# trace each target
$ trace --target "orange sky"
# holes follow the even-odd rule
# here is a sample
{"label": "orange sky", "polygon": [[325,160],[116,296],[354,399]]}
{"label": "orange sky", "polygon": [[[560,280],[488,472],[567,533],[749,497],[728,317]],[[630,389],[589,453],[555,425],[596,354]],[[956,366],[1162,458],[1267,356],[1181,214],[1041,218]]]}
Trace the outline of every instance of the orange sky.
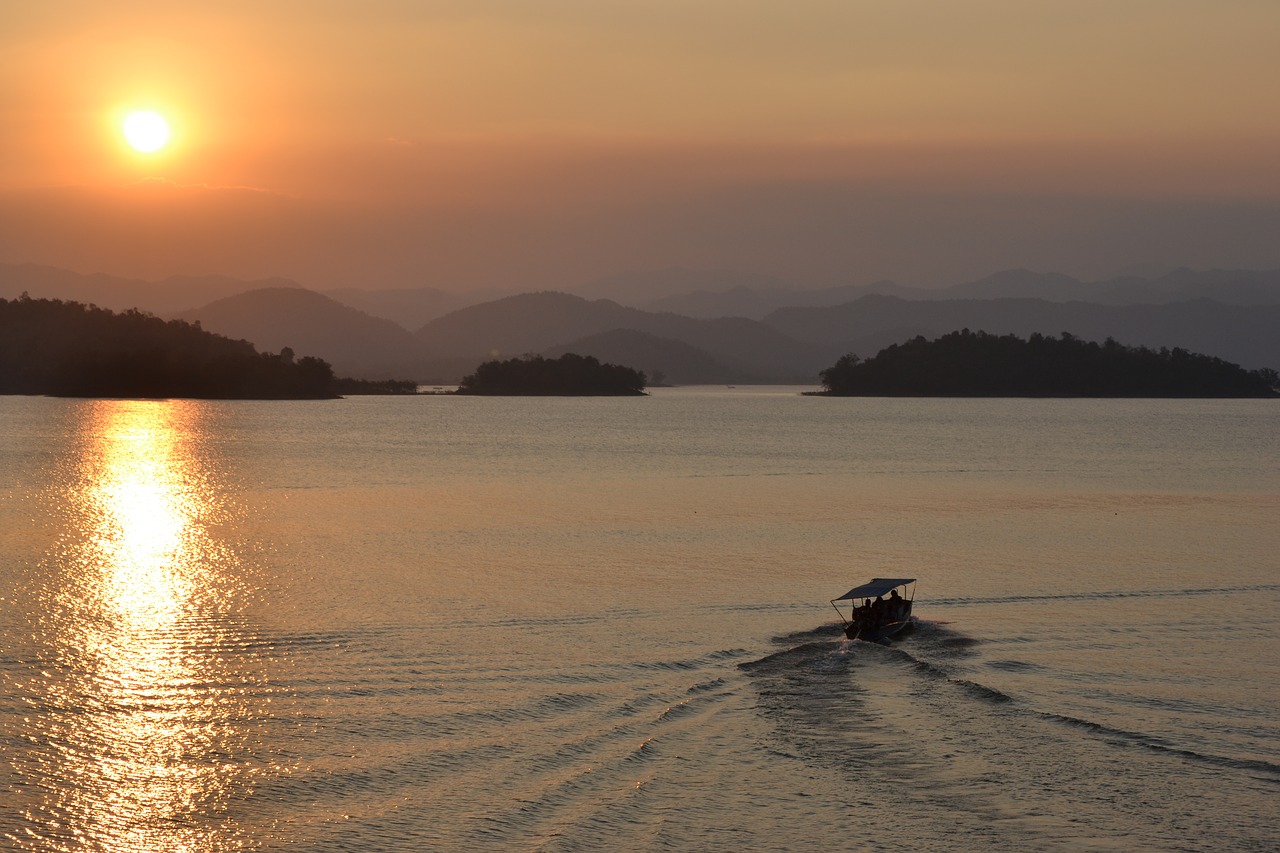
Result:
{"label": "orange sky", "polygon": [[[149,277],[178,273],[291,276],[310,286],[568,287],[611,272],[678,265],[743,269],[815,284],[889,277],[908,283],[946,283],[1015,265],[1093,276],[1177,266],[1280,266],[1280,111],[1273,106],[1280,73],[1280,4],[1270,0],[1051,0],[795,0],[288,0],[178,4],[153,0],[47,0],[7,5],[0,18],[0,259]],[[162,111],[174,126],[172,145],[146,157],[126,149],[117,129],[127,109]]]}

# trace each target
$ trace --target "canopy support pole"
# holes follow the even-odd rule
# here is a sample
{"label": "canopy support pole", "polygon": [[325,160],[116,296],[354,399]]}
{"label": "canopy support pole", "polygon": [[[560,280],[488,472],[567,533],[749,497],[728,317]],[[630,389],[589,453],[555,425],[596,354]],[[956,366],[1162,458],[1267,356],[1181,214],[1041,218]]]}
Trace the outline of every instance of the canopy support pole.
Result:
{"label": "canopy support pole", "polygon": [[844,618],[843,614],[835,603],[835,599],[830,602],[836,611],[840,618],[843,624],[846,626],[850,623]]}

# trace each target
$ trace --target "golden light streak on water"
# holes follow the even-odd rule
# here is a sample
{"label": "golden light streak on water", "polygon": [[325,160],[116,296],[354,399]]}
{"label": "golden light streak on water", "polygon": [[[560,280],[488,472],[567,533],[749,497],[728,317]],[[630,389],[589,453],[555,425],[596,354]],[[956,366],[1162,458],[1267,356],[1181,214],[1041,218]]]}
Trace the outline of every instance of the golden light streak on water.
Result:
{"label": "golden light streak on water", "polygon": [[[115,403],[11,397],[0,409],[0,650],[0,851],[261,850],[720,850],[817,848],[951,850],[1265,850],[1279,837],[1276,634],[1280,435],[1271,401],[825,401],[674,390],[649,400],[359,398],[339,403]],[[919,574],[918,631],[891,647],[842,641],[826,599],[873,574]]]}
{"label": "golden light streak on water", "polygon": [[95,404],[84,424],[81,455],[67,484],[68,533],[46,589],[50,618],[43,631],[58,663],[45,682],[50,709],[39,718],[37,738],[45,738],[46,815],[29,815],[40,849],[135,851],[139,853],[243,849],[234,828],[208,819],[225,810],[229,795],[247,793],[253,773],[234,759],[245,744],[234,722],[246,714],[236,679],[218,652],[239,645],[227,633],[224,602],[236,580],[227,574],[232,561],[207,526],[221,515],[220,498],[208,480],[199,450],[201,408],[196,403],[107,401]]}

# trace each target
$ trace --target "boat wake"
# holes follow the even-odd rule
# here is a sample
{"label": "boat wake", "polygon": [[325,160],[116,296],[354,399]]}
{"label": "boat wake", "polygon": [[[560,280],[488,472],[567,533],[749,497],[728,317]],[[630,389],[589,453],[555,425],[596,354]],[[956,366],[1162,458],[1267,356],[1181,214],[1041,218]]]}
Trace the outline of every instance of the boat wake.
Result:
{"label": "boat wake", "polygon": [[963,597],[930,600],[931,605],[953,608],[982,605],[1019,604],[1041,602],[1103,601],[1126,599],[1219,597],[1237,594],[1242,595],[1280,591],[1280,584],[1253,584],[1227,587],[1198,587],[1175,589],[1119,590],[1093,590],[1078,592],[1047,594],[1026,594],[991,597]]}
{"label": "boat wake", "polygon": [[[888,670],[922,682],[940,682],[946,690],[973,702],[1006,707],[1006,712],[1024,715],[1094,735],[1112,745],[1149,750],[1212,766],[1225,767],[1264,774],[1280,785],[1280,763],[1234,758],[1180,747],[1163,738],[1094,721],[1058,711],[1036,707],[1032,702],[965,676],[963,662],[976,656],[981,641],[928,620],[916,620],[910,641],[885,645],[842,639],[842,628],[837,622],[772,638],[778,646],[799,640],[799,644],[737,666],[757,679],[783,676],[792,687],[807,678],[832,677],[862,672],[879,682]],[[987,665],[994,669],[1031,670],[1036,666],[1016,661],[997,661]],[[854,695],[865,692],[865,686],[852,682],[840,686]],[[815,695],[833,689],[834,684],[813,685]],[[911,687],[916,694],[928,690],[922,683]]]}
{"label": "boat wake", "polygon": [[[982,673],[1011,673],[1011,678],[1051,679],[1036,666],[1013,661],[987,662],[982,641],[934,621],[918,620],[914,632],[889,646],[838,638],[840,625],[826,625],[773,638],[775,645],[787,646],[761,658],[737,664],[757,691],[759,713],[772,724],[777,750],[861,786],[871,786],[885,794],[876,800],[898,804],[901,812],[927,824],[946,814],[958,821],[955,827],[934,826],[921,837],[964,831],[985,833],[994,848],[1038,847],[1037,832],[1049,839],[1076,831],[1040,822],[1036,816],[1073,814],[1090,840],[1083,849],[1117,844],[1135,820],[1150,822],[1151,839],[1172,831],[1135,805],[1142,802],[1192,802],[1224,784],[1223,772],[1233,774],[1236,784],[1272,790],[1280,781],[1280,765],[1267,760],[1217,754],[1182,743],[1159,732],[1094,720],[1072,708],[1056,707],[1045,696],[991,683]],[[995,825],[1027,835],[1018,837],[991,830]],[[964,826],[979,815],[992,823]],[[895,815],[879,814],[873,820],[895,821]],[[1259,827],[1271,820],[1259,813]],[[1167,837],[1175,847],[1176,832]]]}

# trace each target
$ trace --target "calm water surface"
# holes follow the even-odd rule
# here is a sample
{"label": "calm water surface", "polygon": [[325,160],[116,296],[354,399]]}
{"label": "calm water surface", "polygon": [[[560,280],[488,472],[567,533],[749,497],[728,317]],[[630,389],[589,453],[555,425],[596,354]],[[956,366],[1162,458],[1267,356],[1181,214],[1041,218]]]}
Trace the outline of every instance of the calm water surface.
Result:
{"label": "calm water surface", "polygon": [[[372,398],[310,403],[80,401],[0,397],[0,847],[17,850],[134,851],[526,849],[533,850],[1273,850],[1280,842],[1280,408],[1272,401],[833,400],[801,397],[794,388],[688,389],[617,399]],[[829,598],[874,575],[918,577],[916,631],[890,646],[843,641]]]}

